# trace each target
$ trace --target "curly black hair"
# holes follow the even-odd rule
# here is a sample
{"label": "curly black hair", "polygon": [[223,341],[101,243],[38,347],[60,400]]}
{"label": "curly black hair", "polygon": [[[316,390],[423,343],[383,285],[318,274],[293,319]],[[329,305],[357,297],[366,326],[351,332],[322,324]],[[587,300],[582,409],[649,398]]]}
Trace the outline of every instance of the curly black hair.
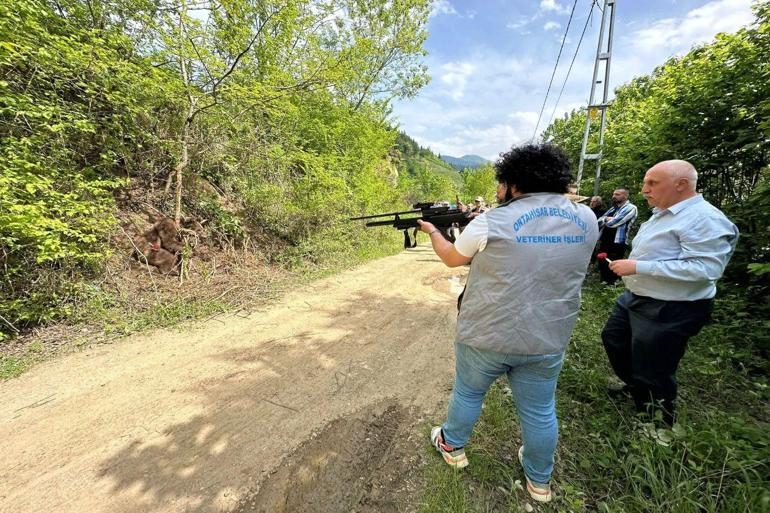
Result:
{"label": "curly black hair", "polygon": [[500,159],[495,163],[496,177],[499,183],[503,183],[507,186],[515,186],[520,193],[550,192],[555,193],[566,193],[572,180],[572,174],[569,160],[562,150],[548,142],[540,144],[530,144],[514,147],[506,153],[501,154]]}

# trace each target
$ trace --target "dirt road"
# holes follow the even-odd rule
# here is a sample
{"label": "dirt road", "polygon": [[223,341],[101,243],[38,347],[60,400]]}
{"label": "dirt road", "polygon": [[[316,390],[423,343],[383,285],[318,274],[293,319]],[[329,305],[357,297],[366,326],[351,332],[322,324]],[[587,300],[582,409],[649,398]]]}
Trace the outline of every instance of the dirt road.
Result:
{"label": "dirt road", "polygon": [[414,470],[425,453],[425,425],[441,419],[451,385],[453,362],[451,347],[460,277],[467,271],[446,269],[428,247],[420,247],[305,286],[271,307],[245,316],[226,316],[175,331],[158,331],[72,354],[41,365],[17,379],[0,384],[0,511],[16,513],[53,512],[57,513],[355,511],[396,511],[415,507]]}

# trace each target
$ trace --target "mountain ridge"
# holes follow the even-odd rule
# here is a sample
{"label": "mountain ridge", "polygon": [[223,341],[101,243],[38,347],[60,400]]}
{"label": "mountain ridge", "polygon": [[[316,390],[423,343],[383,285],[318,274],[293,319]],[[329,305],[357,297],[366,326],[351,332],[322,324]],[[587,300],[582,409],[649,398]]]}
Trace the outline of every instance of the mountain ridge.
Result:
{"label": "mountain ridge", "polygon": [[468,154],[461,157],[455,157],[447,155],[439,155],[439,158],[461,172],[464,169],[470,168],[474,169],[492,162],[477,155]]}

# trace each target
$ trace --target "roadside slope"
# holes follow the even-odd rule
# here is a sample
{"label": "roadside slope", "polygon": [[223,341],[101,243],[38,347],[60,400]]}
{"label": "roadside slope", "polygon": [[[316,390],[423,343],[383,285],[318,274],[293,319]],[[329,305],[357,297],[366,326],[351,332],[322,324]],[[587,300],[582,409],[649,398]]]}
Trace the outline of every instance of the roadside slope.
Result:
{"label": "roadside slope", "polygon": [[387,510],[403,507],[387,488],[398,487],[406,499],[409,485],[402,477],[418,455],[403,444],[421,437],[419,423],[441,413],[451,385],[453,362],[451,346],[460,271],[445,268],[428,247],[423,246],[308,285],[262,311],[245,316],[224,316],[199,325],[136,336],[41,364],[20,378],[0,384],[0,510],[12,512],[121,512],[298,511],[311,499],[315,505],[307,511]]}

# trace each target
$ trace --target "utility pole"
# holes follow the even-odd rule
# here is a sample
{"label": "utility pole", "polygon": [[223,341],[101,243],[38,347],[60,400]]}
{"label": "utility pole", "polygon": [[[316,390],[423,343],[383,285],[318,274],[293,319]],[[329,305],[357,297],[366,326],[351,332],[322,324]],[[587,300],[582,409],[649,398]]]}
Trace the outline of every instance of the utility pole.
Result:
{"label": "utility pole", "polygon": [[[601,164],[606,118],[606,110],[608,106],[609,82],[612,47],[614,29],[615,9],[616,0],[604,0],[600,30],[591,89],[588,106],[577,179],[578,194],[579,194],[585,161],[596,161],[596,168],[593,195],[598,195],[601,170]],[[600,117],[599,138],[599,147],[596,153],[586,153],[592,125],[592,118]],[[596,87],[600,84],[604,85],[601,103],[596,103],[595,99],[596,93]],[[602,80],[597,80],[601,67],[604,71]],[[605,27],[608,35],[605,49]]]}

